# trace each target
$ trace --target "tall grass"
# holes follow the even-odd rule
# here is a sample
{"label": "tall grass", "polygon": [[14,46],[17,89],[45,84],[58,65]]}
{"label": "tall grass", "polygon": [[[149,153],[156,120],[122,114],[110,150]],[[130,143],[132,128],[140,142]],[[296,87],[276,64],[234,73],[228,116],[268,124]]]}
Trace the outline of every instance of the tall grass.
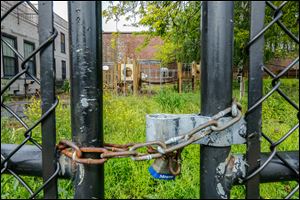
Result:
{"label": "tall grass", "polygon": [[[156,180],[151,177],[148,172],[148,168],[153,161],[133,161],[127,158],[117,159],[112,159],[105,163],[105,198],[111,199],[116,198],[171,198],[178,199],[185,198],[198,199],[200,195],[200,174],[199,170],[200,160],[200,151],[198,145],[190,145],[183,150],[182,157],[182,173],[173,181],[166,181]],[[133,97],[135,96],[115,96],[108,94],[104,94],[104,138],[105,142],[122,144],[130,142],[141,142],[145,141],[145,115],[152,113],[199,113],[200,101],[200,95],[199,91],[195,93],[187,93],[179,94],[169,89],[159,91],[156,95],[151,97],[145,96]],[[298,122],[297,117],[297,112],[277,94],[273,94],[263,105],[263,131],[273,139],[278,139],[294,125]],[[1,143],[20,143],[24,138],[22,134],[25,130],[20,127],[18,123],[10,119],[1,119]],[[28,194],[18,181],[11,176],[5,175],[1,175],[1,198],[28,198]],[[266,198],[282,198],[296,186],[297,182],[282,182],[278,183],[274,183],[260,184],[261,195]],[[59,105],[56,111],[57,133],[57,140],[64,139],[71,139],[70,118],[70,108]],[[281,88],[295,101],[299,104],[299,80],[282,80],[282,84]],[[279,146],[278,150],[299,150],[299,137],[298,133],[294,133],[284,142]],[[72,182],[68,180],[59,180],[59,198],[73,198]],[[33,102],[27,111],[28,118],[27,123],[31,124],[40,117],[40,100],[33,100]],[[231,192],[231,198],[245,198],[245,190],[244,186],[234,186]],[[42,183],[40,178],[32,177],[23,177],[35,191]],[[231,152],[240,153],[244,153],[246,149],[244,145],[234,145]],[[40,126],[33,130],[33,137],[40,141],[41,137]],[[265,80],[264,94],[271,89],[271,80]],[[269,152],[269,146],[265,140],[262,140],[262,151]],[[244,112],[246,111],[247,106],[247,94],[242,100]],[[233,96],[238,97],[238,86],[234,82],[234,87]],[[293,198],[299,198],[299,192]],[[39,197],[43,197],[41,192]]]}

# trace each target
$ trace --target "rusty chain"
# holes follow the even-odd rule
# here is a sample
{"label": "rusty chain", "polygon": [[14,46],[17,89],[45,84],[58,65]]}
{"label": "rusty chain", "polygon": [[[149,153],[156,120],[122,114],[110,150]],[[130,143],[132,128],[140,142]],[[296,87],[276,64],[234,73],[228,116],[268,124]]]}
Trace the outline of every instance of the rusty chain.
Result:
{"label": "rusty chain", "polygon": [[[89,164],[102,164],[112,158],[124,158],[129,157],[135,161],[140,161],[160,158],[169,159],[169,170],[174,175],[179,175],[181,168],[181,153],[183,148],[191,144],[216,131],[221,131],[231,126],[240,120],[242,116],[241,109],[241,105],[234,100],[233,101],[232,106],[227,108],[213,116],[205,123],[193,129],[184,135],[177,136],[169,139],[165,142],[161,141],[153,141],[142,143],[115,144],[105,143],[103,147],[79,147],[73,142],[65,140],[62,140],[57,144],[57,151],[66,156],[76,163]],[[233,118],[224,125],[219,125],[219,120],[223,117],[229,115],[230,113]],[[87,158],[83,157],[83,153],[95,153],[100,154],[98,158]],[[137,151],[143,148],[147,148],[147,153],[141,153]],[[175,169],[172,163],[176,163]]]}

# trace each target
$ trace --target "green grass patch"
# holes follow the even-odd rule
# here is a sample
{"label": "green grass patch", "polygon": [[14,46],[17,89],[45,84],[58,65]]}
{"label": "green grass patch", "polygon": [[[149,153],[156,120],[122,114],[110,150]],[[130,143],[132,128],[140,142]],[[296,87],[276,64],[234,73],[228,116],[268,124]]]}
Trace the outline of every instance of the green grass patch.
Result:
{"label": "green grass patch", "polygon": [[[199,199],[200,193],[200,174],[199,170],[200,160],[200,149],[198,145],[190,145],[183,150],[182,157],[182,173],[173,181],[159,181],[152,178],[148,172],[148,168],[153,161],[133,161],[127,158],[117,159],[112,159],[105,163],[105,198],[111,199],[118,198],[146,198],[179,199],[183,198]],[[145,135],[145,115],[153,113],[200,113],[200,92],[178,94],[171,87],[160,90],[157,90],[156,94],[152,96],[116,96],[106,93],[104,96],[104,138],[106,143],[115,143],[124,144],[130,142],[144,142],[146,138]],[[263,106],[263,132],[275,140],[280,138],[294,125],[298,122],[297,116],[297,111],[283,99],[280,95],[276,93],[266,100]],[[1,143],[21,143],[24,138],[23,134],[24,130],[15,120],[1,118]],[[16,179],[8,175],[1,175],[1,198],[29,198],[28,192],[20,185]],[[57,142],[61,139],[71,139],[70,116],[70,106],[64,106],[60,104],[56,110],[57,136]],[[283,198],[296,186],[297,182],[280,182],[276,183],[267,183],[260,185],[261,196],[265,198]],[[282,80],[281,88],[299,105],[299,80],[292,80]],[[299,150],[299,129],[277,148],[281,151],[294,150]],[[27,123],[31,126],[40,116],[40,100],[31,100],[33,102],[26,112],[28,116]],[[73,198],[73,189],[71,181],[67,180],[59,180],[59,198]],[[245,186],[234,186],[231,192],[231,198],[245,198]],[[35,190],[41,186],[42,182],[41,178],[33,177],[23,177],[26,182]],[[234,145],[231,152],[238,153],[245,153],[246,149],[245,145]],[[41,141],[40,126],[33,130],[33,136],[37,141]],[[264,79],[264,94],[271,90],[271,80]],[[269,152],[269,144],[263,139],[261,144],[262,152]],[[239,89],[238,84],[234,82],[233,96],[239,97]],[[241,101],[244,113],[247,108],[247,93]],[[293,198],[298,199],[300,194],[298,192]],[[42,191],[38,198],[42,197]]]}

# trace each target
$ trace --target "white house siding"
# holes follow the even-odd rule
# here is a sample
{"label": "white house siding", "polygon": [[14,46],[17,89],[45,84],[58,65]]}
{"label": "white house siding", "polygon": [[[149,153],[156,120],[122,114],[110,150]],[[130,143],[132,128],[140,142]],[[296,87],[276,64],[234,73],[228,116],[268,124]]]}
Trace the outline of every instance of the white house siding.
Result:
{"label": "white house siding", "polygon": [[[38,17],[31,8],[27,7],[28,6],[24,3],[12,12],[13,14],[8,15],[2,23],[1,21],[1,32],[8,35],[16,38],[17,42],[17,48],[20,53],[24,56],[24,40],[34,43],[36,49],[39,45],[38,26]],[[68,23],[62,18],[55,14],[54,17],[54,25],[58,32],[58,36],[55,40],[55,49],[54,54],[56,65],[56,78],[58,81],[62,79],[62,68],[61,64],[62,60],[66,61],[66,79],[69,79],[69,44]],[[26,83],[29,84],[28,88],[25,93],[25,75],[23,75],[10,87],[9,92],[11,94],[21,95],[25,94],[33,94],[40,89],[38,85],[31,80],[26,79]],[[3,15],[7,10],[18,1],[1,1],[1,15]],[[1,46],[1,86],[2,88],[9,79],[9,78],[4,77],[3,71],[2,44]],[[62,31],[63,34],[64,32],[66,45],[65,48],[65,53],[61,53],[60,35]],[[36,67],[36,72],[37,78],[40,78],[40,65],[39,54],[35,55]],[[19,73],[21,70],[21,64],[22,60],[18,59],[18,67]]]}

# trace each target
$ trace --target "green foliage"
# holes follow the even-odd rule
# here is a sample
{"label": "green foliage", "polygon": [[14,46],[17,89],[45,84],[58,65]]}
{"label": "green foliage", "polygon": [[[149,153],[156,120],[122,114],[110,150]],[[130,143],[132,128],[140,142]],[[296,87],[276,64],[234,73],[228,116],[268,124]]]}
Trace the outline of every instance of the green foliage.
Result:
{"label": "green foliage", "polygon": [[[103,11],[103,15],[107,20],[112,19],[119,20],[120,16],[125,15],[127,19],[135,20],[133,25],[147,27],[150,29],[146,33],[151,36],[159,36],[164,40],[164,44],[157,53],[156,57],[166,63],[176,61],[187,62],[200,61],[200,19],[201,1],[122,1],[116,2],[112,1],[107,9]],[[250,37],[249,31],[250,29],[250,8],[251,2],[247,1],[234,1],[234,57],[233,62],[235,67],[243,67],[247,66],[247,53],[245,49]],[[265,50],[265,61],[278,57],[286,57],[295,56],[298,52],[299,48],[297,44],[290,39],[281,29],[276,23],[265,34],[266,41]],[[299,34],[299,22],[296,21],[299,19],[299,1],[289,1],[282,10],[284,15],[280,19],[285,25],[297,37]],[[266,5],[266,16],[265,25],[271,22],[274,11]],[[284,1],[271,1],[278,7]],[[138,22],[136,19],[137,15],[140,19]]]}
{"label": "green foliage", "polygon": [[163,90],[158,93],[158,94],[155,98],[155,99],[162,107],[162,108],[168,112],[174,112],[177,110],[181,110],[184,105],[186,102],[186,100],[182,98],[181,99],[181,95],[170,90]]}
{"label": "green foliage", "polygon": [[[144,35],[145,37],[143,42],[136,47],[135,51],[138,53],[140,53],[146,46],[147,48],[147,46],[152,38],[151,37],[150,35]],[[136,32],[134,35],[138,35]],[[160,47],[160,45],[157,46]]]}
{"label": "green foliage", "polygon": [[117,48],[117,42],[118,38],[120,35],[120,33],[118,32],[114,32],[116,33],[112,33],[111,44],[112,49],[116,50]]}
{"label": "green foliage", "polygon": [[175,59],[176,61],[176,44],[173,44],[175,43],[169,41],[165,41],[164,44],[164,45],[158,47],[155,55],[156,59],[161,60],[163,65],[164,64],[165,64],[173,62]]}
{"label": "green foliage", "polygon": [[247,64],[247,54],[246,49],[247,41],[249,41],[250,35],[250,5],[250,1],[235,1],[234,4],[234,50],[233,65],[239,68],[241,68]]}
{"label": "green foliage", "polygon": [[10,100],[12,99],[10,93],[9,95],[8,91],[5,91],[3,95],[1,97],[1,102],[2,100],[6,102],[8,101],[12,101]]}
{"label": "green foliage", "polygon": [[[147,171],[152,161],[135,162],[128,158],[116,159],[112,159],[105,163],[105,199],[136,198],[189,199],[187,198],[199,199],[200,195],[200,175],[199,171],[200,159],[200,149],[198,145],[190,145],[184,149],[182,156],[182,173],[173,181],[159,181],[152,178]],[[153,113],[199,113],[200,97],[199,91],[195,93],[188,93],[178,94],[170,89],[166,89],[166,91],[161,91],[152,97],[144,96],[113,96],[109,94],[105,94],[103,98],[104,104],[103,113],[104,123],[104,141],[108,143],[113,143],[124,144],[130,142],[141,142],[145,141],[145,115]],[[298,122],[296,116],[297,112],[277,94],[273,94],[263,105],[263,131],[273,139],[278,139],[295,124]],[[23,134],[24,130],[20,125],[13,120],[1,118],[1,143],[21,143],[24,138]],[[29,198],[28,192],[11,176],[6,175],[1,175],[1,198]],[[56,110],[57,136],[57,141],[61,139],[71,139],[70,116],[70,107],[59,104]],[[296,186],[297,182],[279,182],[275,183],[260,184],[261,195],[266,198],[282,198]],[[299,104],[299,80],[292,80],[282,80],[281,88],[285,92],[295,101]],[[293,133],[288,139],[279,146],[278,151],[299,150],[299,134]],[[39,100],[32,99],[32,103],[26,112],[28,118],[27,123],[31,124],[39,118],[41,113]],[[73,198],[73,189],[71,181],[67,180],[59,180],[59,198]],[[231,192],[231,198],[236,198],[241,199],[245,198],[245,186],[234,186]],[[35,191],[42,183],[41,178],[31,177],[23,177]],[[235,145],[231,147],[234,153],[238,153],[245,152],[246,148],[245,145]],[[271,90],[271,79],[264,79],[264,94]],[[33,129],[33,137],[40,142],[41,138],[40,127]],[[262,143],[262,151],[269,151],[269,145],[263,138]],[[238,97],[238,86],[236,82],[234,84],[233,96]],[[243,112],[246,112],[247,94],[242,100],[243,108]],[[299,199],[299,192],[292,198]],[[42,198],[42,192],[38,197]]]}
{"label": "green foliage", "polygon": [[65,80],[59,81],[56,83],[56,94],[63,94],[61,93],[69,94],[70,92],[70,81],[66,79]]}
{"label": "green foliage", "polygon": [[[13,118],[1,118],[1,143],[11,143],[20,144],[25,138],[23,134],[26,130]],[[10,175],[1,175],[1,198],[6,199],[26,199],[30,196],[26,189],[14,178]],[[69,107],[64,105],[60,103],[56,109],[56,116],[57,142],[61,139],[71,139],[70,115],[70,111]],[[41,100],[33,98],[30,101],[31,103],[26,110],[25,114],[29,118],[24,119],[29,127],[33,125],[41,116]],[[71,198],[73,196],[72,185],[70,181],[66,180],[59,180],[58,185],[59,183],[59,198],[63,199],[67,198]],[[42,179],[37,177],[22,176],[26,183],[35,191],[42,185]],[[40,125],[33,129],[32,133],[32,137],[39,143],[41,143],[41,127]],[[41,192],[36,198],[42,198],[44,192]],[[28,142],[27,145],[32,145],[32,143]]]}
{"label": "green foliage", "polygon": [[[1,102],[3,101],[7,102],[5,101],[11,101],[11,96],[8,92],[8,90],[6,90],[3,94],[2,96],[1,94]],[[1,79],[1,88],[2,86],[2,85],[6,85],[8,81],[9,80]]]}
{"label": "green foliage", "polygon": [[[114,19],[115,21],[119,21],[121,15],[126,15],[128,19],[134,20],[133,26],[144,26],[149,28],[149,31],[144,31],[150,36],[159,36],[164,40],[165,44],[161,47],[162,51],[157,55],[157,59],[162,59],[164,63],[172,62],[176,60],[180,60],[183,62],[191,62],[194,60],[200,60],[199,49],[199,23],[194,23],[200,19],[200,2],[182,2],[178,1],[174,2],[170,1],[130,1],[118,2],[118,3],[111,1],[111,2],[107,9],[103,11],[103,15],[107,20]],[[140,21],[136,21],[136,16],[140,16]],[[140,48],[148,44],[146,41]]]}
{"label": "green foliage", "polygon": [[70,84],[69,80],[65,79],[67,80],[64,80],[62,87],[63,92],[66,93],[70,93]]}
{"label": "green foliage", "polygon": [[[299,45],[295,42],[281,29],[279,25],[275,24],[265,34],[266,41],[265,50],[265,61],[268,61],[273,58],[287,57],[296,56],[299,54]],[[282,9],[283,14],[281,18],[282,23],[297,37],[299,37],[299,1],[289,1]],[[274,15],[273,9],[267,7],[266,11],[266,15],[265,24],[267,24],[271,22]],[[272,1],[273,4],[278,7],[284,2],[282,1]]]}
{"label": "green foliage", "polygon": [[193,112],[198,111],[199,107],[199,106],[197,101],[199,97],[191,94],[192,93],[179,94],[173,90],[167,89],[168,90],[163,90],[159,91],[157,95],[153,98],[161,107],[163,112],[172,113],[179,113],[188,108],[192,109],[188,111]]}

